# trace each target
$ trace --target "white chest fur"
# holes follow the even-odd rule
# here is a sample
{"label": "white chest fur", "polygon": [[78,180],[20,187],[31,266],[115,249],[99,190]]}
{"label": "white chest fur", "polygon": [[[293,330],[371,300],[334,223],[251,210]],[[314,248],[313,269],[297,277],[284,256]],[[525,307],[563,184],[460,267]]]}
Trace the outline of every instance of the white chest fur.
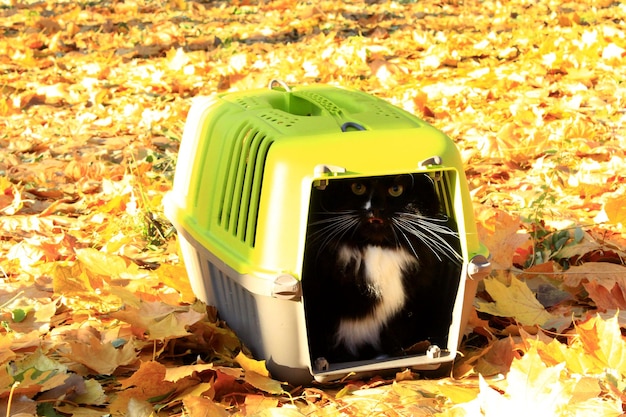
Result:
{"label": "white chest fur", "polygon": [[417,263],[416,258],[404,249],[393,249],[376,246],[368,246],[361,250],[342,245],[339,254],[339,260],[346,263],[353,262],[365,270],[365,276],[367,281],[380,300],[370,315],[357,319],[341,319],[334,341],[338,344],[344,344],[351,353],[356,354],[359,347],[367,344],[377,347],[380,342],[380,333],[382,329],[391,318],[403,308],[406,301],[406,296],[403,284],[403,270],[411,263]]}

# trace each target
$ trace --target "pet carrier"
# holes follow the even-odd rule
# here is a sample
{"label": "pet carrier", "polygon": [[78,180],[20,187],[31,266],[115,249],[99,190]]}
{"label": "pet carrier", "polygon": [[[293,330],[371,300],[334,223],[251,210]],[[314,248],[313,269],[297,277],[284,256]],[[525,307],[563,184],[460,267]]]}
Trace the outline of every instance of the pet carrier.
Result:
{"label": "pet carrier", "polygon": [[[218,95],[196,100],[188,114],[180,149],[173,188],[164,201],[166,214],[177,229],[188,274],[195,294],[206,303],[217,307],[220,315],[258,359],[265,359],[274,378],[295,383],[332,381],[351,375],[356,376],[408,368],[421,371],[449,368],[455,357],[479,280],[489,272],[488,252],[478,241],[468,189],[459,153],[453,142],[444,134],[420,119],[382,100],[362,92],[331,86],[306,86],[291,88],[274,80],[267,89]],[[338,301],[330,282],[325,289],[316,284],[327,283],[309,268],[318,261],[311,252],[310,226],[326,189],[337,182],[365,178],[385,178],[399,175],[425,175],[431,179],[448,233],[440,243],[460,256],[439,256],[435,274],[437,283],[421,298],[424,306],[405,333],[416,335],[414,343],[400,354],[390,352],[368,357],[333,359],[325,354],[325,327],[327,300]]]}

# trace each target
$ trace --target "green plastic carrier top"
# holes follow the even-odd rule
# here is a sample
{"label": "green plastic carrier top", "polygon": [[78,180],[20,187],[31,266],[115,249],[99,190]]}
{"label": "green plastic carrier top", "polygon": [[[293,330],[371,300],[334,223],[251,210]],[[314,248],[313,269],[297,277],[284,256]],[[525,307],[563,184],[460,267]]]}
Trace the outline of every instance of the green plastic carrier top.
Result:
{"label": "green plastic carrier top", "polygon": [[473,223],[465,224],[464,217],[473,218],[461,159],[455,144],[444,134],[424,121],[382,100],[363,92],[330,86],[307,86],[291,89],[281,85],[274,88],[218,95],[198,100],[191,108],[184,131],[168,215],[175,225],[239,273],[275,277],[277,271],[283,271],[300,278],[305,241],[311,187],[332,177],[369,176],[402,173],[448,171],[453,195],[450,210],[455,212],[465,258],[481,251]]}

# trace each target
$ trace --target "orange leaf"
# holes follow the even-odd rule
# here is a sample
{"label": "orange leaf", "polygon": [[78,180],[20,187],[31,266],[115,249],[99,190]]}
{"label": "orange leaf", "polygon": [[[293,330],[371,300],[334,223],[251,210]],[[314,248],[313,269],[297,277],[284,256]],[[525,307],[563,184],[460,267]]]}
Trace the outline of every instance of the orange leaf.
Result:
{"label": "orange leaf", "polygon": [[579,324],[575,327],[586,352],[591,355],[600,362],[601,368],[608,368],[614,370],[619,371],[622,376],[626,376],[626,342],[622,336],[617,314],[608,320],[602,320],[599,316],[595,316],[585,322]]}
{"label": "orange leaf", "polygon": [[164,263],[154,272],[162,283],[177,290],[181,295],[181,301],[188,303],[193,303],[196,299],[195,295],[191,287],[186,271],[185,266],[182,264],[175,265]]}
{"label": "orange leaf", "polygon": [[111,411],[125,412],[131,399],[140,400],[150,400],[156,398],[162,398],[171,393],[175,390],[177,384],[165,380],[166,370],[165,366],[157,362],[149,361],[141,364],[139,369],[130,377],[121,383],[122,390],[111,405]]}
{"label": "orange leaf", "polygon": [[529,240],[528,234],[521,233],[521,220],[518,216],[511,214],[504,210],[491,207],[481,206],[476,207],[476,219],[479,238],[484,245],[490,250],[492,257],[491,261],[495,269],[510,269],[515,251]]}
{"label": "orange leaf", "polygon": [[228,417],[230,414],[223,408],[209,399],[204,397],[194,397],[190,396],[183,399],[183,404],[189,417]]}
{"label": "orange leaf", "polygon": [[610,199],[605,202],[603,209],[607,216],[609,221],[613,224],[618,225],[626,225],[626,193],[621,195]]}

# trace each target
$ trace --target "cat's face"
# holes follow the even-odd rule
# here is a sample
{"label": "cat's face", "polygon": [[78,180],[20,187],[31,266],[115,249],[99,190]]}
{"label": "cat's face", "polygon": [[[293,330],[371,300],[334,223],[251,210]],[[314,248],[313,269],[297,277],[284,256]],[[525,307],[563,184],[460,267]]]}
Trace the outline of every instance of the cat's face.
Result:
{"label": "cat's face", "polygon": [[318,253],[335,250],[344,244],[354,247],[364,247],[370,245],[386,247],[402,247],[410,251],[418,258],[426,250],[440,260],[447,258],[458,264],[462,259],[458,246],[458,233],[449,227],[454,225],[445,214],[441,213],[439,198],[432,178],[425,174],[407,174],[386,176],[330,180],[324,190],[314,189],[312,196],[312,209],[309,221],[308,239],[317,249]]}
{"label": "cat's face", "polygon": [[441,222],[448,218],[440,214],[440,203],[432,180],[427,174],[407,174],[373,177],[338,179],[329,182],[325,190],[317,190],[317,198],[316,209],[311,220],[311,237],[320,241],[322,247],[342,243],[350,243],[356,246],[373,245],[393,247],[412,245],[416,238],[424,243],[437,237]]}
{"label": "cat's face", "polygon": [[331,181],[322,196],[322,209],[330,213],[350,213],[355,224],[351,237],[361,239],[366,243],[395,246],[398,238],[394,235],[393,222],[401,213],[412,213],[427,216],[435,216],[439,210],[439,203],[430,177],[422,174],[415,175],[405,175],[359,178]]}

